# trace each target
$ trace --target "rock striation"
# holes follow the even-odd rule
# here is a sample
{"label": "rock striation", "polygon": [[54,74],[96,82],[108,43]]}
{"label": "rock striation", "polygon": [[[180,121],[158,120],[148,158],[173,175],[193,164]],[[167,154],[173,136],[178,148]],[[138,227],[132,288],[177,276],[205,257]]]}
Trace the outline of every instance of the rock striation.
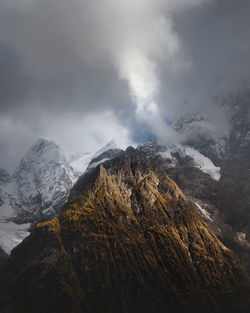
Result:
{"label": "rock striation", "polygon": [[171,179],[166,174],[166,170],[153,162],[149,162],[139,151],[129,147],[126,152],[87,171],[74,186],[68,200],[58,217],[52,220],[38,224],[29,237],[14,249],[9,259],[0,270],[0,311],[4,313],[42,313],[46,312],[61,313],[65,312],[86,313],[112,312],[147,313],[159,312],[180,313],[196,312],[201,313],[249,313],[249,281],[238,259],[233,252],[222,244],[207,224],[195,211],[193,205]]}

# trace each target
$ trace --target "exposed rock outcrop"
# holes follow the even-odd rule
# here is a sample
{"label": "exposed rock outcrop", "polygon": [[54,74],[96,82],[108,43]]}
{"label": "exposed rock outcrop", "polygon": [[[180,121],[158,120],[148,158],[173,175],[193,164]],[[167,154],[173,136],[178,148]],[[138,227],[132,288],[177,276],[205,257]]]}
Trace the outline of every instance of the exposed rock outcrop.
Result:
{"label": "exposed rock outcrop", "polygon": [[215,234],[196,212],[176,184],[166,175],[166,171],[156,164],[150,164],[144,156],[131,148],[112,160],[99,165],[82,176],[74,187],[68,200],[58,218],[37,225],[36,229],[13,251],[9,259],[0,270],[0,311],[4,313],[80,312],[84,313],[115,312],[145,313],[162,312],[177,313],[184,312],[210,313],[249,312],[249,281],[236,256],[218,240]]}

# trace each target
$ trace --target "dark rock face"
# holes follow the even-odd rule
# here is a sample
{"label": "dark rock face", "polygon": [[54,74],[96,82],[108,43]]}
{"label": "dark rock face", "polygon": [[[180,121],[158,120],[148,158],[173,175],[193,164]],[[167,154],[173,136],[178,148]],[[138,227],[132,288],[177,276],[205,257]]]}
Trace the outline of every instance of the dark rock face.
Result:
{"label": "dark rock face", "polygon": [[204,313],[249,312],[249,281],[236,256],[218,240],[214,233],[199,216],[174,182],[166,175],[165,170],[154,164],[150,164],[138,151],[130,150],[116,158],[99,165],[82,176],[74,187],[68,201],[58,218],[39,224],[29,237],[24,240],[21,245],[14,249],[9,259],[0,270],[0,312],[32,313],[57,312],[95,313],[104,312],[129,313],[156,312],[183,313],[191,312]]}
{"label": "dark rock face", "polygon": [[165,151],[168,147],[160,144],[157,140],[152,140],[147,143],[141,146],[137,149],[156,165],[159,164],[165,169],[168,176],[175,181],[178,186],[188,195],[193,198],[199,199],[203,201],[208,201],[215,206],[217,203],[217,191],[218,181],[215,180],[195,166],[192,159],[184,153],[182,153],[180,149],[176,148],[171,151],[171,158],[175,159],[173,161],[165,157],[161,157],[161,153]]}
{"label": "dark rock face", "polygon": [[222,179],[220,183],[219,198],[219,207],[224,213],[227,221],[234,226],[235,231],[243,231],[247,233],[248,239],[250,236],[250,212],[249,208],[250,202],[250,124],[250,91],[243,94],[237,94],[228,105],[230,108],[231,131],[227,143],[227,152],[222,167]]}
{"label": "dark rock face", "polygon": [[0,246],[0,266],[4,264],[8,257],[8,256]]}
{"label": "dark rock face", "polygon": [[223,136],[219,137],[209,132],[205,133],[204,129],[197,127],[197,123],[203,122],[201,116],[197,114],[186,120],[184,119],[177,124],[178,129],[193,130],[192,136],[189,136],[186,143],[191,146],[197,149],[212,160],[217,165],[221,167],[221,178],[215,189],[216,199],[213,203],[218,209],[225,222],[232,227],[235,232],[244,232],[248,240],[250,237],[250,211],[249,209],[250,203],[250,121],[250,89],[244,89],[224,101],[223,105],[227,111],[230,130],[227,136]]}
{"label": "dark rock face", "polygon": [[237,253],[249,274],[250,272],[250,162],[250,90],[246,89],[224,100],[223,106],[228,115],[228,120],[230,129],[228,133],[219,135],[214,126],[205,128],[209,122],[197,113],[181,118],[175,125],[176,129],[186,135],[186,139],[185,144],[194,148],[213,161],[213,163],[221,168],[221,179],[217,182],[212,180],[195,169],[187,160],[180,158],[176,168],[171,169],[152,153],[149,157],[154,160],[161,163],[166,169],[168,174],[182,189],[191,198],[198,202],[209,211],[212,221],[207,221],[222,241]]}

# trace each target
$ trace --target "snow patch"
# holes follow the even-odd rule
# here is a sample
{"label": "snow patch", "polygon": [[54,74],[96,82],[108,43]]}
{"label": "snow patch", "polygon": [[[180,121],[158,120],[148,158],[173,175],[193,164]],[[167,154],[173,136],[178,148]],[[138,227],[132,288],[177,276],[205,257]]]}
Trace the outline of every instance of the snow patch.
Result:
{"label": "snow patch", "polygon": [[204,217],[206,217],[208,220],[213,221],[210,216],[209,212],[200,206],[198,202],[195,202],[195,203],[197,207]]}
{"label": "snow patch", "polygon": [[97,151],[93,156],[93,158],[95,158],[102,154],[103,153],[109,150],[116,149],[118,149],[118,146],[114,140],[111,141],[107,143],[109,144],[107,144]]}
{"label": "snow patch", "polygon": [[13,209],[9,203],[10,199],[6,197],[5,200],[4,198],[5,202],[0,208],[0,247],[9,255],[12,249],[22,242],[22,240],[26,238],[29,234],[28,230],[30,227],[30,223],[22,224],[17,224],[9,220],[9,219],[14,217],[15,213]]}
{"label": "snow patch", "polygon": [[105,163],[103,162],[110,160],[110,158],[105,158],[97,162],[92,163],[88,168],[89,169],[94,168],[101,163]]}
{"label": "snow patch", "polygon": [[3,250],[9,255],[14,247],[15,247],[19,244],[30,234],[28,230],[30,227],[30,223],[18,225],[10,221],[1,221],[0,224],[0,245]]}
{"label": "snow patch", "polygon": [[194,166],[198,168],[203,172],[208,175],[213,179],[217,181],[219,181],[221,176],[220,173],[220,167],[216,167],[211,160],[202,154],[198,151],[192,148],[187,146],[177,145],[171,145],[173,146],[168,146],[165,151],[158,152],[158,155],[162,157],[164,159],[166,159],[170,161],[170,165],[168,166],[171,167],[176,166],[176,161],[174,156],[173,155],[174,153],[178,153],[183,157],[187,156],[193,159]]}
{"label": "snow patch", "polygon": [[189,147],[185,147],[185,154],[190,157],[194,160],[194,165],[198,167],[202,171],[207,174],[213,179],[217,181],[219,181],[221,177],[220,172],[220,167],[216,167],[211,160],[203,155],[198,151],[194,149]]}
{"label": "snow patch", "polygon": [[169,149],[164,152],[160,152],[159,154],[162,158],[166,159],[173,160],[171,153],[172,152],[174,151],[171,149]]}
{"label": "snow patch", "polygon": [[94,156],[94,153],[86,153],[81,156],[81,157],[77,159],[72,161],[70,164],[77,176],[79,176],[83,174],[86,170],[89,164]]}

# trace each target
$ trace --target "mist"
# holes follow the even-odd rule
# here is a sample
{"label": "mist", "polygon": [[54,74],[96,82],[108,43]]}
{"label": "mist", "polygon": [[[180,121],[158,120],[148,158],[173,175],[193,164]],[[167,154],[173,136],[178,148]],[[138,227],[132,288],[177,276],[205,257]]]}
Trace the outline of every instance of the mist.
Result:
{"label": "mist", "polygon": [[117,1],[113,0],[94,1],[64,0],[3,0],[0,4],[0,94],[1,98],[0,113],[0,166],[12,171],[21,157],[38,137],[44,137],[54,140],[63,148],[68,156],[94,151],[113,139],[123,148],[130,144],[135,145],[154,135],[167,143],[181,140],[180,136],[170,125],[169,121],[178,119],[181,115],[191,112],[200,111],[219,132],[228,131],[228,125],[226,116],[219,104],[222,98],[249,83],[250,42],[248,37],[250,4],[248,0],[240,0],[236,2],[232,0],[158,0]]}

